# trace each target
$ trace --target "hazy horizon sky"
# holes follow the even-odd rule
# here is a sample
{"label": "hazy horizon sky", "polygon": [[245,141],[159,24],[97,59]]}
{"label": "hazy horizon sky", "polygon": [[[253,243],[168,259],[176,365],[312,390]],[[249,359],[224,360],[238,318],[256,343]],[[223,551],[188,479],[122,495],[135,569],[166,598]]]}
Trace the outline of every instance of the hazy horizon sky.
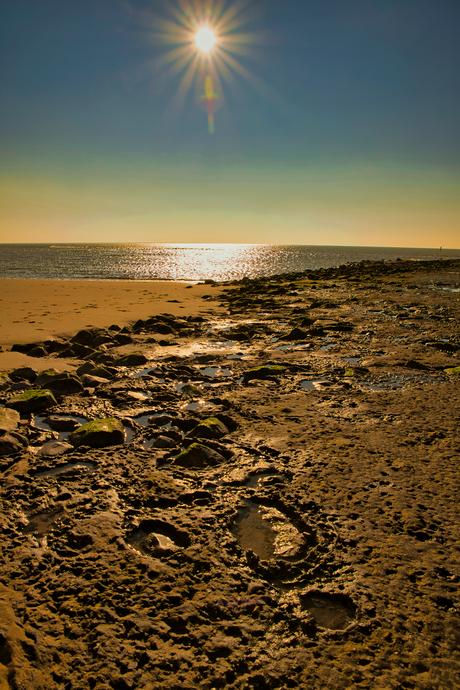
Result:
{"label": "hazy horizon sky", "polygon": [[[171,0],[2,0],[0,91],[3,103],[0,118],[1,189],[0,242],[210,242],[460,248],[460,3],[456,0],[263,0],[240,2]],[[206,6],[222,21],[220,47],[229,49],[227,61],[216,61],[217,51],[202,59],[198,71],[190,75],[188,92],[183,87],[187,67],[181,56],[180,25],[174,10],[186,11],[191,26],[199,8]],[[216,94],[215,133],[210,136],[204,100],[204,75],[212,72]],[[193,43],[188,56],[198,56]]]}

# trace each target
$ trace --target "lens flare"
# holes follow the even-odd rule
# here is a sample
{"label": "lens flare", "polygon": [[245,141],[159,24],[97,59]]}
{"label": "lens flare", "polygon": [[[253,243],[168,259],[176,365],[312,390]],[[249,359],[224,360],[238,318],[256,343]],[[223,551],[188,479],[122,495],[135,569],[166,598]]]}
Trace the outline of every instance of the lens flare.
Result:
{"label": "lens flare", "polygon": [[202,26],[198,31],[195,36],[195,43],[198,49],[202,52],[206,54],[210,52],[214,46],[216,42],[216,36],[213,30],[207,26]]}
{"label": "lens flare", "polygon": [[222,86],[222,80],[233,86],[235,82],[235,76],[243,78],[259,91],[263,91],[264,87],[261,80],[254,76],[241,62],[241,58],[252,58],[257,47],[267,43],[267,38],[263,31],[242,31],[242,27],[255,18],[253,12],[248,10],[251,0],[235,0],[229,4],[224,0],[178,0],[170,9],[172,19],[156,17],[150,33],[152,39],[172,46],[156,62],[156,68],[166,76],[174,77],[179,73],[183,74],[176,94],[168,109],[168,120],[182,110],[188,93],[196,83],[196,103],[205,105],[208,117],[208,132],[214,134],[214,112],[224,104],[224,90]]}

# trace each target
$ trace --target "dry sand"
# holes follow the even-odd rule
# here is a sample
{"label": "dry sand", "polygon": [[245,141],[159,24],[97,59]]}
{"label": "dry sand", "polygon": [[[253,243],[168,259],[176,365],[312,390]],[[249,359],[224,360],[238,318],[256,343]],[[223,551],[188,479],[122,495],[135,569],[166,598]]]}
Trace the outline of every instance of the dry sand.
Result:
{"label": "dry sand", "polygon": [[[212,291],[215,295],[215,289],[205,284],[174,282],[127,281],[29,280],[3,279],[0,283],[0,347],[7,351],[15,343],[25,343],[71,336],[82,328],[95,327],[106,328],[115,323],[122,327],[131,322],[162,313],[185,317],[191,314],[209,314],[210,306],[202,297]],[[22,366],[32,366],[41,370],[51,365],[48,359],[36,360],[16,352],[0,352],[0,370],[7,370]],[[53,360],[53,367],[64,369],[73,364],[67,360]],[[212,312],[223,311],[213,304]]]}

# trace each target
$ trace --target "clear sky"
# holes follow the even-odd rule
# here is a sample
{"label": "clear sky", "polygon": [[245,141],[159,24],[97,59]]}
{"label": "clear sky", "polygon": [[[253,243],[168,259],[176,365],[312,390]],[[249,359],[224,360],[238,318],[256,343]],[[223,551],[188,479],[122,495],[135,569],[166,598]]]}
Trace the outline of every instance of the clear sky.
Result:
{"label": "clear sky", "polygon": [[[1,0],[0,141],[0,242],[216,242],[460,248],[460,0],[251,0],[247,2],[179,0]],[[215,30],[218,42],[208,54],[200,53],[193,36],[203,22]],[[213,79],[212,101],[204,99],[207,74]],[[208,114],[214,110],[214,134],[209,133]]]}

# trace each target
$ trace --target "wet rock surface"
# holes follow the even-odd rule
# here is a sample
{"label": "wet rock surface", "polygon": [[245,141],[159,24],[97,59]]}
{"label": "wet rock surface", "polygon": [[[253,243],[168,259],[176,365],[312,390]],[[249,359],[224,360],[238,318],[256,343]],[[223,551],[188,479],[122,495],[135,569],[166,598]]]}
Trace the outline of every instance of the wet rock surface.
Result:
{"label": "wet rock surface", "polygon": [[[68,342],[32,344],[55,354],[82,347],[77,389],[57,388],[44,409],[18,405],[15,384],[28,381],[42,397],[34,370],[6,372],[0,396],[1,485],[0,644],[0,687],[22,690],[109,690],[175,688],[283,689],[288,688],[456,688],[460,677],[459,524],[458,520],[460,315],[458,289],[459,265],[448,261],[432,264],[405,262],[370,263],[212,287],[211,297],[228,306],[228,318],[179,319],[163,314],[130,326],[82,331]],[[118,432],[109,445],[89,441],[83,429],[99,422]],[[158,334],[176,344],[164,347],[153,334]]]}

